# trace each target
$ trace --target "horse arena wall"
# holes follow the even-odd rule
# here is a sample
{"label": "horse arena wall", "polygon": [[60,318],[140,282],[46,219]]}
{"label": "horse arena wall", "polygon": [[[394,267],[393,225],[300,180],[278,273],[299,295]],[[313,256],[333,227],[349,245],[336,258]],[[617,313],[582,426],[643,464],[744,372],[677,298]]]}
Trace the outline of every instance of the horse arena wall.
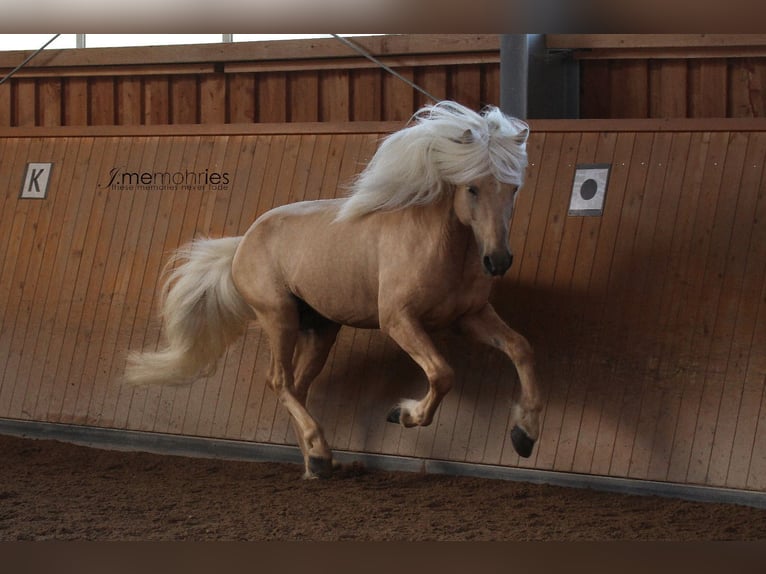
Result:
{"label": "horse arena wall", "polygon": [[[514,367],[501,355],[445,333],[438,338],[457,370],[458,382],[430,427],[406,430],[384,421],[389,407],[401,397],[423,394],[426,380],[413,363],[379,332],[343,329],[325,370],[312,388],[308,408],[317,415],[333,448],[347,451],[761,491],[766,490],[766,173],[766,124],[762,120],[676,121],[532,121],[529,176],[516,205],[510,239],[516,262],[493,294],[496,308],[535,345],[545,404],[542,435],[530,459],[518,459],[509,441],[509,406],[518,392]],[[119,385],[126,350],[155,347],[161,334],[156,315],[158,279],[169,251],[197,235],[240,235],[260,213],[286,202],[335,196],[372,155],[382,135],[402,127],[401,123],[349,123],[113,128],[0,128],[0,419],[278,444],[294,444],[288,417],[264,382],[269,356],[257,323],[226,354],[216,375],[188,387],[136,390]],[[612,167],[603,216],[569,216],[568,204],[576,164],[610,163]],[[19,198],[28,162],[52,162],[46,200]],[[147,189],[120,174],[188,173],[202,179],[167,190]]]}

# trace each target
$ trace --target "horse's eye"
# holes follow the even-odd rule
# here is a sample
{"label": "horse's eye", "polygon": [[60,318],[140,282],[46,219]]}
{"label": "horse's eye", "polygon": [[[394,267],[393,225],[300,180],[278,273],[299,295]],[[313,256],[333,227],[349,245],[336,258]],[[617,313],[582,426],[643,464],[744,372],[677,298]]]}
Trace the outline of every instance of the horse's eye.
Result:
{"label": "horse's eye", "polygon": [[476,196],[478,195],[478,188],[474,186],[469,186],[468,189],[468,191],[471,195]]}

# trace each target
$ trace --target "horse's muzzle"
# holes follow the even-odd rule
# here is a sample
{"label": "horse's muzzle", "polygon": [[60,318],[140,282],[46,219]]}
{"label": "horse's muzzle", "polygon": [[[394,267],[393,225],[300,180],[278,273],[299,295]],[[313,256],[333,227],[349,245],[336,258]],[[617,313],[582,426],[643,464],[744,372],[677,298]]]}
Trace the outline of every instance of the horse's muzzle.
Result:
{"label": "horse's muzzle", "polygon": [[493,276],[502,276],[511,267],[513,260],[513,255],[507,251],[503,251],[501,252],[496,252],[489,255],[485,255],[483,258],[483,264],[486,271]]}

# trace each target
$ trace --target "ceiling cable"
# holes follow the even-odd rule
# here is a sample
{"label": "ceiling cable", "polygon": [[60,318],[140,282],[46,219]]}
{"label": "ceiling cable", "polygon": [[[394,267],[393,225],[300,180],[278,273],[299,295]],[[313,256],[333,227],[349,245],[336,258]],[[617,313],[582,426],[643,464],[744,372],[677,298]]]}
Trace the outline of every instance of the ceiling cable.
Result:
{"label": "ceiling cable", "polygon": [[41,47],[28,56],[22,63],[17,66],[1,79],[0,80],[0,86],[10,78],[43,50],[52,42],[58,38],[62,34],[56,34],[51,38]]}

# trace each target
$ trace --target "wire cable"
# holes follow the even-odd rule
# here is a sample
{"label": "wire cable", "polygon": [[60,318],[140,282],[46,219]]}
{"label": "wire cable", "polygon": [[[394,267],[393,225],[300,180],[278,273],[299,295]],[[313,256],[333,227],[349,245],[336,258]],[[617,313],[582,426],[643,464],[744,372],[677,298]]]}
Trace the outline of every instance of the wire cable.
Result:
{"label": "wire cable", "polygon": [[351,48],[383,69],[394,76],[407,84],[436,103],[440,103],[441,99],[437,98],[407,78],[403,76],[385,64],[366,50],[357,44],[337,34],[329,34],[334,38]]}
{"label": "wire cable", "polygon": [[0,80],[0,85],[1,85],[13,76],[17,72],[49,45],[52,42],[58,38],[62,34],[56,34],[50,39],[41,47],[28,56],[22,63],[17,66],[1,79]]}

